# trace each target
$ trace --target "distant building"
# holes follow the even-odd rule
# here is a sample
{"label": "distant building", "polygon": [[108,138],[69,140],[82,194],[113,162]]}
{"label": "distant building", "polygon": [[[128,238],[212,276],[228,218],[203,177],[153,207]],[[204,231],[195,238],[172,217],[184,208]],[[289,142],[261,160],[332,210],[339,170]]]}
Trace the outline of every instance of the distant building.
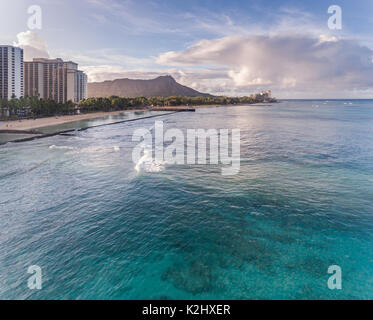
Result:
{"label": "distant building", "polygon": [[263,91],[259,94],[263,97],[263,99],[267,100],[272,99],[272,94],[271,90],[265,90],[267,91]]}
{"label": "distant building", "polygon": [[0,99],[10,99],[13,97],[18,98],[23,97],[24,93],[23,64],[23,49],[11,46],[6,46],[0,45]]}
{"label": "distant building", "polygon": [[51,99],[60,103],[64,103],[70,100],[76,103],[87,98],[87,77],[83,72],[78,70],[78,64],[70,61],[65,62],[61,59],[49,59],[39,58],[34,60],[31,62],[24,62],[25,67],[24,71],[25,77],[25,96],[38,96],[43,99]]}
{"label": "distant building", "polygon": [[253,94],[251,96],[253,99],[265,101],[269,101],[273,100],[272,95],[272,94],[271,90],[267,90],[259,93]]}

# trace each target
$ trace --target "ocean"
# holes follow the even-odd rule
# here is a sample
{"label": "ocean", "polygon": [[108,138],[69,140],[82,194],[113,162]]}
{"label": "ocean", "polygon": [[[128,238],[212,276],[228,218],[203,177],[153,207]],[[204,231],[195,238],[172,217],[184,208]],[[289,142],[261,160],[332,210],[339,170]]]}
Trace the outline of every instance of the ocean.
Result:
{"label": "ocean", "polygon": [[[275,104],[200,108],[195,112],[167,114],[160,117],[88,129],[70,136],[56,136],[24,143],[9,143],[0,147],[0,299],[296,299],[373,299],[373,100],[291,100]],[[155,120],[163,120],[165,128],[192,129],[241,129],[241,162],[239,175],[222,176],[221,165],[193,165],[159,164],[137,170],[132,158],[134,130],[141,128],[153,128]],[[28,286],[28,267],[38,265],[42,271],[42,290],[30,290]],[[328,286],[328,268],[335,265],[342,269],[342,290],[331,290]]]}

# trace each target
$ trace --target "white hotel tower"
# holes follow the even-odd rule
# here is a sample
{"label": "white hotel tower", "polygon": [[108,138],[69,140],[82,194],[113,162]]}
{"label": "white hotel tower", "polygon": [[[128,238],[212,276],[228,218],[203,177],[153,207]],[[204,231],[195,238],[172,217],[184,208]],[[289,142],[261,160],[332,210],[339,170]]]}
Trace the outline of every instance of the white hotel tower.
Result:
{"label": "white hotel tower", "polygon": [[0,99],[10,99],[13,97],[19,98],[24,96],[24,83],[23,74],[24,70],[23,59],[23,49],[11,46],[0,45]]}

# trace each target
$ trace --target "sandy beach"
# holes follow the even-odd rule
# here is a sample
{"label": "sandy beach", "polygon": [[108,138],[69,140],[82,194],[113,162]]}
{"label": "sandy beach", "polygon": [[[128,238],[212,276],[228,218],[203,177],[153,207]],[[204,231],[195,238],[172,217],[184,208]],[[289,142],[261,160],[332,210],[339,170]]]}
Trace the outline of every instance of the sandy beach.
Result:
{"label": "sandy beach", "polygon": [[124,110],[120,111],[91,113],[87,114],[75,115],[52,117],[33,119],[22,120],[16,121],[8,121],[0,122],[0,130],[30,130],[56,125],[72,122],[90,119],[99,118],[120,114],[126,112],[145,111],[164,111],[168,109],[172,110],[179,109],[191,108],[212,107],[217,107],[215,106],[195,106],[191,107],[185,106],[179,106],[175,107],[159,107],[139,109]]}
{"label": "sandy beach", "polygon": [[35,119],[31,119],[16,121],[10,121],[0,122],[0,130],[30,130],[49,126],[58,125],[66,123],[84,120],[105,117],[120,114],[124,112],[135,111],[139,111],[139,109],[135,110],[130,110],[110,112],[101,112],[85,114],[77,115],[73,115],[54,117],[41,118]]}

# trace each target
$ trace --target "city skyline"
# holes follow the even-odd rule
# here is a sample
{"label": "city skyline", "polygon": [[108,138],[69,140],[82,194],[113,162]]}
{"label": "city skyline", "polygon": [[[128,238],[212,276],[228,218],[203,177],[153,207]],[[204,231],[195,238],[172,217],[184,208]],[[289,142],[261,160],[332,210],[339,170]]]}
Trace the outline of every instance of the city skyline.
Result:
{"label": "city skyline", "polygon": [[55,59],[41,58],[33,58],[32,61],[25,61],[24,56],[24,49],[13,46],[0,44],[0,99],[9,100],[13,98],[32,97],[38,97],[45,100],[50,99],[58,103],[65,103],[69,101],[76,103],[87,98],[87,75],[82,71],[78,69],[78,64],[70,60],[65,62],[60,58]]}
{"label": "city skyline", "polygon": [[[358,8],[347,1],[332,3],[318,0],[311,3],[303,1],[232,1],[228,3],[223,1],[189,1],[185,3],[178,1],[144,1],[140,3],[133,1],[116,1],[86,0],[78,3],[71,1],[34,1],[22,0],[16,3],[5,1],[2,5],[8,10],[1,10],[0,27],[8,32],[0,34],[0,43],[16,45],[25,48],[25,61],[35,58],[62,58],[69,61],[71,56],[88,75],[90,81],[101,81],[122,78],[147,79],[169,74],[181,83],[199,91],[215,94],[242,95],[269,89],[279,98],[373,98],[373,81],[371,75],[373,71],[373,41],[370,32],[373,22],[369,14],[373,8],[371,1],[361,1]],[[332,30],[328,29],[328,7],[335,4],[342,8],[342,30]],[[29,30],[27,24],[30,15],[27,11],[31,5],[38,5],[42,10],[42,30]]]}

